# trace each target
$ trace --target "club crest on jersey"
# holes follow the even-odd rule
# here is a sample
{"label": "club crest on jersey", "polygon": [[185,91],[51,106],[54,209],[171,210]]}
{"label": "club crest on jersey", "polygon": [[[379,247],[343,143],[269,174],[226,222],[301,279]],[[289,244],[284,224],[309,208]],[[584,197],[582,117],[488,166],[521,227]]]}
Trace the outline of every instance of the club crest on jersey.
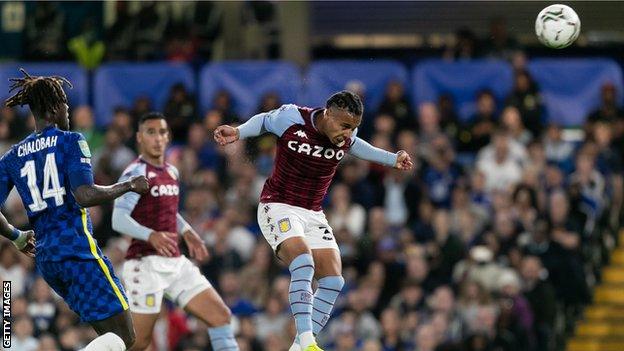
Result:
{"label": "club crest on jersey", "polygon": [[85,157],[90,158],[91,156],[90,150],[87,142],[85,141],[87,140],[78,140],[78,144],[82,153]]}
{"label": "club crest on jersey", "polygon": [[155,294],[151,293],[153,294],[148,294],[146,297],[146,304],[148,307],[152,307],[155,306]]}
{"label": "club crest on jersey", "polygon": [[290,230],[291,229],[291,225],[289,219],[287,218],[285,218],[278,221],[278,225],[280,232],[284,233]]}
{"label": "club crest on jersey", "polygon": [[288,141],[287,146],[290,150],[303,154],[319,158],[331,159],[335,159],[339,161],[343,158],[345,154],[345,150],[336,150],[332,148],[325,148],[319,145],[311,145],[307,143],[303,142],[299,142],[295,140],[290,140],[292,141]]}
{"label": "club crest on jersey", "polygon": [[302,130],[297,130],[297,131],[293,133],[293,134],[298,136],[302,138],[308,139],[307,134]]}
{"label": "club crest on jersey", "polygon": [[149,172],[148,173],[147,178],[149,179],[157,177],[157,174],[151,171]]}

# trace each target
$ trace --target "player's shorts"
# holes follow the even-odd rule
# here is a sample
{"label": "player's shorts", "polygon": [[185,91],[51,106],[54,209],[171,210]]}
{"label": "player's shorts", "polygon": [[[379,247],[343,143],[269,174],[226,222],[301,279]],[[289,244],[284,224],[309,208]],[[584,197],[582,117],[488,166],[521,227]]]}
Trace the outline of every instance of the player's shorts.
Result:
{"label": "player's shorts", "polygon": [[44,261],[42,262],[36,261],[37,267],[43,278],[57,294],[61,296],[72,310],[85,322],[90,322],[104,320],[128,309],[128,301],[121,283],[115,275],[111,264],[106,256],[100,259],[86,260],[71,259],[57,262]]}
{"label": "player's shorts", "polygon": [[261,230],[265,238],[275,252],[282,242],[291,237],[303,237],[306,243],[310,249],[332,249],[339,250],[337,243],[334,237],[333,232],[323,212],[309,210],[301,207],[280,203],[260,203],[258,209],[258,222]]}
{"label": "player's shorts", "polygon": [[194,297],[201,292],[212,287],[210,283],[197,267],[186,256],[172,257],[166,257],[155,255],[151,255],[142,258],[128,260],[124,263],[122,277],[128,293],[131,311],[136,313],[149,314],[160,313],[163,295],[183,308]]}

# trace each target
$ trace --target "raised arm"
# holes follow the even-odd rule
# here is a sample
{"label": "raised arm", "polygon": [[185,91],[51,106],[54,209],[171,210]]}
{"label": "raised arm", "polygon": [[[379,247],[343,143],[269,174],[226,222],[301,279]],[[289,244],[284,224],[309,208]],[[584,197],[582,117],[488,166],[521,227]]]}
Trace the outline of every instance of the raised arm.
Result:
{"label": "raised arm", "polygon": [[364,140],[358,137],[354,137],[352,145],[349,153],[361,159],[381,164],[403,170],[408,170],[413,167],[413,163],[407,151],[401,150],[395,154],[373,146]]}
{"label": "raised arm", "polygon": [[235,128],[228,125],[219,126],[214,132],[214,139],[220,145],[226,145],[234,142],[238,140],[261,135],[268,132],[276,135],[281,136],[285,130],[292,125],[299,123],[303,124],[303,119],[296,105],[283,105],[279,108],[268,112],[255,115],[243,124]]}

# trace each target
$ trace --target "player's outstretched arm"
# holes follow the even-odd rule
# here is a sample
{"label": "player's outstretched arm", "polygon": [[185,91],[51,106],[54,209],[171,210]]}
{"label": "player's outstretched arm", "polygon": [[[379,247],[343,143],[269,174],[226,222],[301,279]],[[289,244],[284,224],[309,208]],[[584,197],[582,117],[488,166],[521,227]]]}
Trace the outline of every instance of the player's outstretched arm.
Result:
{"label": "player's outstretched arm", "polygon": [[86,184],[78,186],[73,192],[74,196],[79,205],[83,207],[89,207],[101,204],[108,201],[111,201],[124,194],[130,191],[142,194],[147,192],[149,186],[147,178],[141,175],[135,176],[126,181],[121,182],[108,186],[102,186],[94,184]]}
{"label": "player's outstretched arm", "polygon": [[1,212],[0,215],[0,234],[5,237],[11,240],[18,250],[30,257],[35,257],[35,248],[34,233],[32,230],[26,231],[22,231],[16,228],[9,224],[7,220]]}
{"label": "player's outstretched arm", "polygon": [[396,153],[392,153],[373,146],[361,138],[355,137],[353,143],[349,152],[355,156],[361,159],[382,164],[391,167],[402,170],[409,170],[413,168],[413,163],[407,151],[401,150]]}
{"label": "player's outstretched arm", "polygon": [[214,138],[217,143],[222,146],[232,143],[238,140],[261,135],[268,132],[276,135],[281,136],[286,129],[291,125],[297,123],[304,123],[300,113],[296,105],[282,105],[280,108],[267,112],[255,115],[241,125],[235,128],[227,125],[222,125],[216,128],[214,132]]}

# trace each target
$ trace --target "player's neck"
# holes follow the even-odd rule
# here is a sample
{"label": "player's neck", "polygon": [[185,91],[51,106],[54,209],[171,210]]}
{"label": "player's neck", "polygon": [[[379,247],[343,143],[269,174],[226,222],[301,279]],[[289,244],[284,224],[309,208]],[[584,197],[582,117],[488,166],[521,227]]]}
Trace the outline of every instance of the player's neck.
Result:
{"label": "player's neck", "polygon": [[165,164],[164,155],[159,157],[152,157],[146,154],[141,154],[141,158],[146,162],[154,166],[159,167],[163,167]]}
{"label": "player's neck", "polygon": [[42,131],[42,130],[51,126],[55,126],[55,123],[53,123],[43,119],[35,118],[35,132],[38,133]]}

